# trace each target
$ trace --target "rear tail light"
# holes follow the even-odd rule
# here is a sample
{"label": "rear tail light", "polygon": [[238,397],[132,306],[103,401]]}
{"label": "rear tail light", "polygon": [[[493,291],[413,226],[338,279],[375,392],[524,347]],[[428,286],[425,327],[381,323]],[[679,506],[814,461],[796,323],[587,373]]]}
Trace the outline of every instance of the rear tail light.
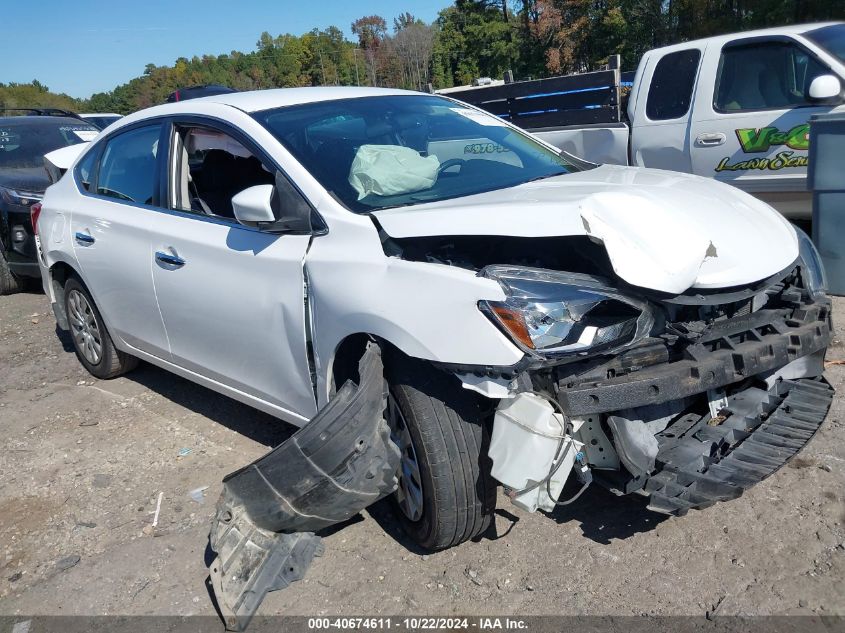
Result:
{"label": "rear tail light", "polygon": [[40,202],[33,204],[30,208],[31,223],[34,235],[38,235],[38,230],[37,225],[38,221],[42,208],[42,204]]}

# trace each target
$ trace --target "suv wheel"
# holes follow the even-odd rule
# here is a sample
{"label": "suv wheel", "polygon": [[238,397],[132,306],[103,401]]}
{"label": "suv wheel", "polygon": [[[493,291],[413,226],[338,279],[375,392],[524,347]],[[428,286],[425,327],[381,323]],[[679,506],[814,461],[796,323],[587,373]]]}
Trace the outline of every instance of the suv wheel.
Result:
{"label": "suv wheel", "polygon": [[489,527],[495,507],[496,485],[490,474],[490,463],[487,453],[489,437],[484,414],[477,395],[462,388],[455,378],[420,361],[401,359],[388,372],[389,387],[388,418],[393,438],[402,452],[401,473],[399,488],[393,497],[394,509],[406,533],[418,544],[427,549],[438,550],[457,545],[481,534]]}
{"label": "suv wheel", "polygon": [[65,308],[75,351],[80,363],[94,376],[103,379],[110,379],[133,369],[138,364],[138,359],[116,349],[94,302],[86,288],[75,278],[71,277],[66,281],[64,296]]}
{"label": "suv wheel", "polygon": [[1,247],[0,250],[0,295],[5,295],[14,293],[20,290],[20,283],[16,276],[10,270],[4,254]]}

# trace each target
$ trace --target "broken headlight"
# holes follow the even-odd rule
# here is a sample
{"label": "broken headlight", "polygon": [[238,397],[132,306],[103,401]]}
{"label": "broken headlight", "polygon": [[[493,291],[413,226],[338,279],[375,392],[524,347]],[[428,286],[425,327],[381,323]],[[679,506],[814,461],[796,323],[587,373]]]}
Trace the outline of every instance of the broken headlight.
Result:
{"label": "broken headlight", "polygon": [[827,283],[826,274],[818,251],[810,238],[804,231],[797,227],[794,227],[798,236],[799,248],[799,254],[802,264],[802,279],[806,288],[810,293],[814,299],[827,293]]}
{"label": "broken headlight", "polygon": [[577,356],[611,352],[640,340],[648,334],[654,322],[650,307],[644,302],[627,296],[596,278],[588,275],[550,271],[514,266],[495,265],[486,267],[478,274],[498,282],[506,294],[506,301],[481,301],[479,306],[518,346],[531,355],[544,357]]}

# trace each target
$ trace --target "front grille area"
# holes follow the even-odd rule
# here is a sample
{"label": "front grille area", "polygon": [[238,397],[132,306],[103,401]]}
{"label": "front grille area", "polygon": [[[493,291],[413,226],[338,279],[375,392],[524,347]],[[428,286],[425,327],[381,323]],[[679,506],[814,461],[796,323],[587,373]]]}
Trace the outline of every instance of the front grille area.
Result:
{"label": "front grille area", "polygon": [[557,368],[557,397],[565,412],[574,417],[672,401],[730,385],[757,375],[776,370],[801,357],[825,349],[831,340],[830,302],[826,297],[813,301],[807,292],[793,283],[778,283],[766,292],[761,309],[738,310],[734,317],[704,322],[693,328],[674,322],[667,323],[665,333],[647,340],[639,346],[603,363],[595,363],[580,373],[571,365]]}

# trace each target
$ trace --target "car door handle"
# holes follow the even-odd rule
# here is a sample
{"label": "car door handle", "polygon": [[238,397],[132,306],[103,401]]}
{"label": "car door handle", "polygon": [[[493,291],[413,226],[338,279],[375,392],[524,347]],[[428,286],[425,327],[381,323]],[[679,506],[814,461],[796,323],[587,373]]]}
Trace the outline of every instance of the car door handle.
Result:
{"label": "car door handle", "polygon": [[76,241],[81,244],[88,245],[92,244],[97,240],[87,232],[76,232],[75,237]]}
{"label": "car door handle", "polygon": [[185,265],[186,261],[178,256],[173,254],[160,251],[155,252],[155,259],[160,263],[176,267],[180,267]]}
{"label": "car door handle", "polygon": [[724,144],[726,140],[726,135],[723,133],[703,133],[697,136],[696,141],[698,145],[707,147],[714,146],[718,146]]}

